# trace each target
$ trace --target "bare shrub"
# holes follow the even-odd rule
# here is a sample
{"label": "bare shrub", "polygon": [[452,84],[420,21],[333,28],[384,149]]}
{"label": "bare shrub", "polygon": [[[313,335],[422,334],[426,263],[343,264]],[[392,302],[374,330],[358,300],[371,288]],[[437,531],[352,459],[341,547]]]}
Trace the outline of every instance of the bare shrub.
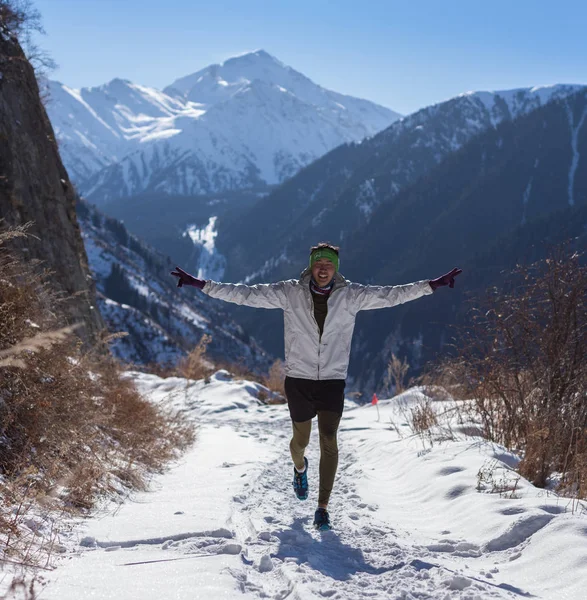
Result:
{"label": "bare shrub", "polygon": [[416,433],[421,434],[430,431],[431,428],[438,424],[437,414],[433,408],[430,400],[427,399],[422,401],[410,409],[410,414],[409,423],[412,430]]}
{"label": "bare shrub", "polygon": [[0,0],[0,25],[4,27],[11,33],[17,37],[29,30],[41,32],[43,29],[41,23],[41,17],[39,11],[35,8],[31,0]]}
{"label": "bare shrub", "polygon": [[207,347],[211,340],[211,336],[205,333],[198,343],[190,353],[178,363],[177,371],[178,375],[187,379],[197,380],[205,378],[213,372],[213,367],[209,360],[206,359],[206,355]]}
{"label": "bare shrub", "polygon": [[137,370],[143,372],[155,375],[161,378],[166,379],[170,377],[174,377],[178,375],[178,369],[177,365],[166,363],[155,362],[151,362],[143,365],[134,365],[132,370]]}
{"label": "bare shrub", "polygon": [[98,495],[109,493],[121,484],[138,485],[151,470],[158,470],[192,440],[192,427],[141,398],[130,380],[122,377],[119,366],[103,348],[86,351],[68,328],[64,329],[59,314],[59,301],[34,265],[24,263],[6,250],[5,243],[15,232],[0,234],[0,353],[11,362],[0,367],[0,552],[18,557],[29,556],[30,549],[22,539],[22,523],[30,506],[42,505],[49,509],[73,510],[90,508]]}
{"label": "bare shrub", "polygon": [[426,369],[415,381],[415,383],[424,387],[427,396],[436,401],[459,400],[466,400],[471,398],[471,389],[468,383],[468,373],[467,366],[461,358],[444,357],[441,361],[428,365]]}
{"label": "bare shrub", "polygon": [[48,52],[41,48],[35,41],[35,36],[46,34],[42,24],[40,12],[36,9],[32,0],[0,0],[0,29],[16,37],[22,48],[27,59],[33,68],[37,77],[42,83],[42,99],[46,100],[48,92],[46,81],[47,75],[58,66]]}
{"label": "bare shrub", "polygon": [[229,372],[234,378],[247,380],[265,385],[265,377],[258,373],[253,371],[242,361],[234,362],[216,361],[215,366],[216,369],[223,369]]}
{"label": "bare shrub", "polygon": [[485,462],[479,470],[477,474],[477,484],[476,488],[478,492],[497,494],[501,497],[512,499],[519,498],[518,487],[520,481],[520,477],[516,472],[511,470],[495,459]]}
{"label": "bare shrub", "polygon": [[553,473],[561,473],[560,488],[579,497],[587,497],[587,401],[587,305],[587,269],[579,255],[563,247],[555,250],[548,259],[526,267],[520,266],[512,273],[502,289],[492,288],[483,303],[472,310],[469,326],[462,333],[460,362],[464,369],[463,376],[470,388],[487,437],[524,454],[519,471],[537,486],[544,486]]}
{"label": "bare shrub", "polygon": [[0,0],[0,27],[16,37],[22,47],[27,59],[31,64],[38,78],[45,79],[50,72],[56,69],[57,65],[50,55],[35,42],[35,35],[44,35],[45,31],[42,23],[41,14],[35,6],[33,0]]}
{"label": "bare shrub", "polygon": [[401,394],[406,389],[405,384],[405,378],[409,369],[409,365],[406,358],[400,360],[396,355],[392,353],[391,358],[388,363],[386,376],[385,377],[385,384],[389,393]]}
{"label": "bare shrub", "polygon": [[6,594],[0,597],[0,600],[36,600],[38,597],[35,590],[35,580],[26,581],[23,577],[16,577],[12,582]]}
{"label": "bare shrub", "polygon": [[0,351],[0,368],[5,367],[26,368],[26,364],[24,360],[15,357],[24,352],[34,353],[36,351],[49,348],[53,345],[64,340],[68,336],[78,327],[76,326],[68,326],[59,330],[42,333],[32,337],[24,339],[10,348]]}
{"label": "bare shrub", "polygon": [[121,378],[118,365],[109,357],[105,357],[100,364],[98,384],[102,392],[102,407],[110,417],[109,436],[126,450],[124,457],[128,464],[144,465],[150,469],[161,469],[167,461],[174,457],[176,451],[185,449],[193,440],[191,426],[178,417],[162,414],[159,408],[143,399],[130,379]]}
{"label": "bare shrub", "polygon": [[279,394],[285,399],[284,379],[285,381],[285,370],[283,362],[279,359],[276,359],[270,368],[267,378],[265,380],[265,384],[270,390]]}

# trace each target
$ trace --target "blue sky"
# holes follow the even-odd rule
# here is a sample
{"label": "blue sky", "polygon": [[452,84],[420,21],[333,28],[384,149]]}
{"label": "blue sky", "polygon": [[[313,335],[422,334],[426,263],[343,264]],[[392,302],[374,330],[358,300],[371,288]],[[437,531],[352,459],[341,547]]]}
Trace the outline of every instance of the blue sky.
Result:
{"label": "blue sky", "polygon": [[405,114],[468,90],[501,89],[556,83],[587,83],[587,2],[570,0],[491,0],[487,2],[455,0],[353,0],[212,0],[205,2],[193,0],[34,0],[42,15],[47,35],[39,41],[60,66],[51,77],[73,87],[94,86],[118,77],[162,89],[177,78],[239,53],[262,48],[327,88],[373,100]]}

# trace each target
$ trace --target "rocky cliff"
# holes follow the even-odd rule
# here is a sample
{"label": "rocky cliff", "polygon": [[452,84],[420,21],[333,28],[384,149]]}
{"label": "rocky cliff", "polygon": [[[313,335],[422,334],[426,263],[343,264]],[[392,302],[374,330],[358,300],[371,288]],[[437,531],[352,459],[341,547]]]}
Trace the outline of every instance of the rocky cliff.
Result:
{"label": "rocky cliff", "polygon": [[52,127],[42,103],[34,71],[17,40],[0,25],[0,217],[5,225],[19,225],[29,222],[33,223],[28,237],[14,243],[28,260],[43,260],[43,266],[51,271],[54,286],[64,297],[64,318],[69,322],[82,322],[85,326],[78,332],[87,341],[93,341],[104,325],[96,304],[94,285],[88,269],[87,259],[75,212],[75,193],[61,160]]}

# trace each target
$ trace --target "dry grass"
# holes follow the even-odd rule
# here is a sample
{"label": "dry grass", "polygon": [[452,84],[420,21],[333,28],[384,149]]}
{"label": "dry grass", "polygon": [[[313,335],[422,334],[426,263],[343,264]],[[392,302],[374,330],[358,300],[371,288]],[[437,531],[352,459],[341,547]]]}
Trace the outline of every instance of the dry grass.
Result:
{"label": "dry grass", "polygon": [[587,498],[587,331],[587,267],[580,256],[565,246],[554,250],[547,260],[525,267],[518,267],[508,278],[503,287],[489,289],[485,299],[475,298],[470,320],[460,333],[458,358],[441,366],[437,371],[440,377],[429,380],[456,398],[471,397],[476,421],[481,421],[484,436],[521,454],[520,473],[539,487],[548,486],[553,476],[557,478],[559,491],[576,498]]}
{"label": "dry grass", "polygon": [[410,368],[406,358],[400,360],[396,355],[392,353],[391,358],[388,363],[386,376],[385,377],[385,384],[389,394],[398,395],[404,392],[406,388],[405,381],[409,368]]}
{"label": "dry grass", "polygon": [[215,369],[223,369],[227,371],[235,378],[259,383],[264,385],[264,378],[257,373],[253,372],[244,362],[230,362],[216,361],[215,365]]}
{"label": "dry grass", "polygon": [[0,351],[0,368],[5,367],[26,368],[26,364],[24,360],[15,357],[25,352],[34,353],[40,350],[49,348],[55,344],[63,341],[77,329],[77,326],[69,326],[58,330],[41,333],[21,341],[8,349]]}
{"label": "dry grass", "polygon": [[451,358],[445,358],[435,364],[429,365],[427,369],[422,375],[418,377],[415,383],[424,387],[426,392],[426,395],[436,401],[461,400],[467,400],[472,397],[472,393],[471,387],[467,385],[468,375],[467,367],[463,360]]}
{"label": "dry grass", "polygon": [[140,365],[134,364],[130,366],[129,370],[135,370],[155,375],[161,378],[165,379],[178,376],[178,368],[176,364],[167,363],[151,362],[151,363]]}
{"label": "dry grass", "polygon": [[177,367],[176,374],[181,377],[193,380],[198,380],[206,378],[214,371],[214,367],[210,361],[206,358],[206,353],[207,347],[211,340],[211,336],[205,333],[198,343],[190,353],[183,359],[179,363]]}
{"label": "dry grass", "polygon": [[285,398],[284,379],[285,381],[285,370],[283,361],[276,359],[270,369],[268,375],[265,379],[264,384],[270,390],[279,394],[283,398]]}
{"label": "dry grass", "polygon": [[206,333],[191,352],[175,366],[169,365],[151,364],[146,366],[136,366],[137,369],[154,374],[162,378],[175,377],[182,377],[189,380],[203,380],[208,382],[210,375],[219,370],[225,370],[234,378],[259,383],[270,390],[259,390],[258,399],[262,402],[268,404],[282,404],[286,402],[285,398],[284,381],[285,375],[283,362],[278,359],[273,363],[267,376],[263,376],[253,371],[242,362],[227,362],[212,360],[207,354],[207,348],[212,339]]}
{"label": "dry grass", "polygon": [[17,577],[12,582],[5,595],[0,598],[0,600],[36,600],[37,596],[35,588],[35,579],[28,581],[21,577]]}
{"label": "dry grass", "polygon": [[19,233],[0,234],[0,351],[3,362],[0,366],[0,527],[0,554],[22,560],[30,556],[32,546],[22,536],[24,518],[30,510],[72,511],[90,508],[98,497],[124,485],[141,487],[148,473],[160,469],[193,439],[192,427],[141,398],[130,380],[122,378],[120,369],[103,346],[87,352],[60,320],[58,300],[35,265],[25,264],[6,250],[5,243]]}
{"label": "dry grass", "polygon": [[437,415],[433,408],[430,400],[426,399],[410,409],[411,416],[410,414],[409,424],[411,428],[415,433],[422,434],[430,431],[432,427],[436,426],[438,423]]}
{"label": "dry grass", "polygon": [[35,489],[46,495],[56,484],[67,489],[65,500],[74,507],[90,508],[97,493],[108,491],[108,474],[119,464],[132,466],[135,471],[161,468],[165,462],[174,456],[175,449],[182,445],[187,431],[179,424],[166,417],[154,406],[143,399],[128,380],[121,379],[117,365],[109,356],[81,355],[78,343],[72,340],[36,352],[26,357],[27,369],[5,368],[0,375],[4,399],[0,420],[0,432],[3,442],[0,452],[0,465],[4,474],[13,479],[26,470],[31,470],[36,480]]}

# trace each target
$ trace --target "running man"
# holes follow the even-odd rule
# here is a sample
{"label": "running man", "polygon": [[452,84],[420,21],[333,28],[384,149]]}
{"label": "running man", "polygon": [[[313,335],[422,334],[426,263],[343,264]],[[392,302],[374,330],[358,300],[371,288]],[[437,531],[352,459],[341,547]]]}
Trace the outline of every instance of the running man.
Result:
{"label": "running man", "polygon": [[170,273],[178,279],[177,286],[190,285],[198,288],[208,295],[225,301],[257,308],[280,309],[284,311],[285,357],[285,390],[293,428],[290,450],[294,465],[293,488],[298,499],[308,499],[308,461],[304,454],[309,442],[312,421],[317,415],[320,443],[319,485],[318,504],[313,525],[320,530],[330,530],[330,517],[327,509],[338,465],[337,433],[343,410],[345,383],[356,316],[359,311],[392,307],[432,293],[440,286],[454,287],[454,278],[463,271],[457,268],[436,279],[395,286],[380,286],[364,285],[348,281],[339,272],[339,248],[327,243],[321,243],[311,249],[309,264],[299,278],[275,283],[250,285],[222,283],[198,279],[178,267]]}

